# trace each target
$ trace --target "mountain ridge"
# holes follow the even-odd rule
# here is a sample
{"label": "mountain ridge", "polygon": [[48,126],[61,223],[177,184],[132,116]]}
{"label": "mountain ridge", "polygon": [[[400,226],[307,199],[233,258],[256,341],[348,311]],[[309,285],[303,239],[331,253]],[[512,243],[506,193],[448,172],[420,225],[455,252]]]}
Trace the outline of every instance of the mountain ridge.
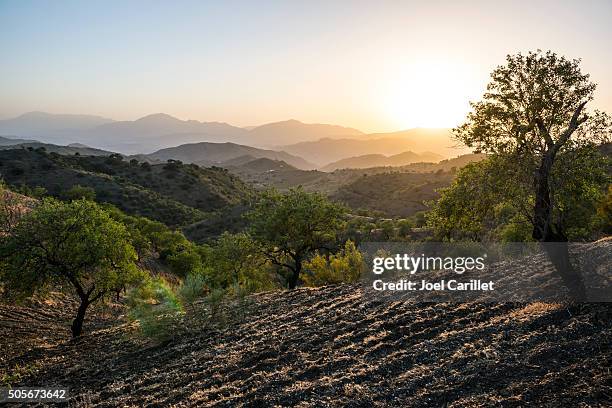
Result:
{"label": "mountain ridge", "polygon": [[320,168],[320,170],[329,172],[339,169],[352,168],[357,169],[361,168],[382,167],[397,167],[419,162],[440,162],[444,157],[438,154],[430,152],[419,153],[415,153],[411,151],[406,151],[395,155],[370,154],[345,158],[328,164]]}
{"label": "mountain ridge", "polygon": [[266,158],[274,160],[281,160],[292,166],[302,169],[311,169],[317,167],[298,156],[295,156],[283,151],[277,151],[253,147],[230,142],[217,143],[211,142],[200,142],[196,143],[183,144],[178,146],[161,149],[148,155],[136,155],[131,157],[141,160],[156,162],[163,162],[169,160],[180,160],[186,163],[193,163],[208,166],[214,165],[221,166],[226,162],[245,156],[251,156],[256,159],[261,158]]}

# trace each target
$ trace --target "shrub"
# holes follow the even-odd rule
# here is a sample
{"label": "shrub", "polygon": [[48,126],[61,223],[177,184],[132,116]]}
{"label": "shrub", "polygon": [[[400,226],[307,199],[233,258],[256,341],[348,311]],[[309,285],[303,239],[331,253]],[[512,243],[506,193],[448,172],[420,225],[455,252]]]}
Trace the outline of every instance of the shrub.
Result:
{"label": "shrub", "polygon": [[208,289],[207,280],[204,274],[200,273],[190,273],[182,283],[178,291],[178,295],[181,301],[185,304],[191,305],[197,300],[204,297],[208,293]]}
{"label": "shrub", "polygon": [[360,277],[364,269],[363,256],[352,241],[347,240],[344,247],[338,254],[332,254],[327,257],[318,253],[308,262],[304,266],[307,272],[304,275],[303,279],[307,286],[320,286],[330,284],[336,284],[346,282],[356,282]]}
{"label": "shrub", "polygon": [[148,279],[142,284],[130,292],[128,299],[128,304],[131,308],[130,317],[139,322],[141,332],[146,336],[160,341],[169,339],[179,326],[181,318],[184,312],[181,304],[178,298],[168,283],[162,277]]}

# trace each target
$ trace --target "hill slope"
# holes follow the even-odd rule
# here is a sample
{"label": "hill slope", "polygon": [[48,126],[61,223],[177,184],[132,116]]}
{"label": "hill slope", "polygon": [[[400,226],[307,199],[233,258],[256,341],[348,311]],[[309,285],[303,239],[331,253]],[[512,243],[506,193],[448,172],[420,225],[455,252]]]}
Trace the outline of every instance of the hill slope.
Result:
{"label": "hill slope", "polygon": [[126,162],[114,156],[64,156],[54,153],[18,149],[14,150],[0,150],[0,174],[8,184],[17,187],[24,185],[32,188],[40,186],[46,189],[51,195],[62,197],[74,184],[92,188],[96,193],[96,201],[112,203],[129,214],[139,215],[159,221],[171,226],[187,225],[201,220],[206,217],[205,213],[225,209],[229,206],[240,204],[250,193],[250,189],[236,177],[219,168],[206,169],[193,165],[162,164],[149,166]]}
{"label": "hill slope", "polygon": [[321,168],[322,171],[333,171],[338,169],[355,168],[353,169],[387,166],[403,166],[414,163],[421,162],[438,162],[443,159],[443,156],[435,153],[427,152],[419,154],[409,151],[389,156],[387,156],[380,154],[371,154],[347,158],[329,164]]}
{"label": "hill slope", "polygon": [[0,136],[0,146],[4,147],[7,146],[13,146],[18,145],[24,143],[30,143],[37,142],[33,140],[19,139],[11,138]]}
{"label": "hill slope", "polygon": [[143,155],[133,156],[139,159],[154,162],[164,162],[169,159],[180,160],[186,163],[194,163],[205,166],[218,165],[224,165],[225,162],[231,162],[235,159],[245,156],[250,156],[253,158],[264,158],[275,160],[283,161],[295,167],[303,169],[309,169],[315,167],[301,158],[282,151],[267,150],[228,142],[224,143],[216,143],[202,142],[198,143],[186,144],[174,147],[163,149],[147,155]]}
{"label": "hill slope", "polygon": [[87,156],[107,156],[113,153],[113,152],[98,149],[79,144],[73,144],[66,146],[57,145],[46,143],[37,142],[33,141],[34,142],[26,142],[13,145],[0,146],[0,149],[5,150],[21,148],[24,149],[36,149],[43,148],[48,152],[54,152],[63,155],[72,155],[77,154]]}
{"label": "hill slope", "polygon": [[[29,307],[0,306],[0,374],[15,374],[12,385],[55,384],[70,387],[73,405],[100,406],[144,406],[152,403],[161,406],[296,406],[471,407],[494,406],[609,406],[612,401],[609,379],[610,347],[612,340],[612,307],[605,303],[570,306],[555,304],[411,303],[364,297],[359,284],[268,293],[248,297],[244,318],[228,314],[227,325],[206,328],[192,320],[191,329],[158,346],[147,344],[133,335],[134,327],[125,321],[123,305],[92,313],[88,324],[94,331],[75,341],[67,341],[69,314],[61,307],[67,300],[58,299],[52,308],[37,302]],[[540,267],[524,262],[507,267],[524,278]],[[589,252],[610,248],[610,241],[591,244]]]}
{"label": "hill slope", "polygon": [[451,172],[441,172],[439,173],[382,173],[363,176],[341,187],[331,195],[332,199],[342,202],[354,209],[366,209],[380,211],[391,217],[407,217],[426,209],[425,202],[439,197],[437,190],[450,184],[454,176]]}

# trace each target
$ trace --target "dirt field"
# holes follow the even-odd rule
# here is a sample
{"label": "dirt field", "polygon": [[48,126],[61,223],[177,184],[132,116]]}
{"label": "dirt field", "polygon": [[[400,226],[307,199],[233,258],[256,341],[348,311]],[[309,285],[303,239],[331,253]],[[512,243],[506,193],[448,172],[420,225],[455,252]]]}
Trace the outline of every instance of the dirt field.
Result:
{"label": "dirt field", "polygon": [[474,406],[612,406],[612,306],[608,304],[565,305],[540,303],[524,304],[426,304],[364,298],[360,286],[340,286],[268,293],[251,296],[243,316],[229,319],[224,324],[204,329],[196,326],[159,345],[137,336],[135,324],[127,322],[122,305],[96,310],[85,324],[90,333],[77,340],[69,340],[69,322],[73,310],[61,311],[68,300],[56,296],[54,305],[35,303],[27,307],[0,306],[0,375],[16,386],[65,386],[71,389],[71,406],[322,406],[455,407]]}

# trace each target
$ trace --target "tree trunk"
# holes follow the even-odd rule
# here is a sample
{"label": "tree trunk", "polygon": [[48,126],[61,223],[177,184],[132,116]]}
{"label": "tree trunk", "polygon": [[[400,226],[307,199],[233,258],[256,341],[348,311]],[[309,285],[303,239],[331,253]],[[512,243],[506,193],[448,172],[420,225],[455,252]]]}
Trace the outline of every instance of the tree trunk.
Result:
{"label": "tree trunk", "polygon": [[534,180],[536,193],[535,200],[532,237],[536,240],[542,243],[547,254],[556,271],[561,277],[564,283],[570,291],[570,295],[577,301],[584,301],[586,297],[584,284],[581,275],[574,268],[571,263],[569,254],[568,241],[563,231],[555,231],[551,222],[552,203],[551,205],[549,181],[550,174],[555,156],[549,151],[543,158],[540,166]]}
{"label": "tree trunk", "polygon": [[83,323],[85,316],[86,310],[90,303],[87,298],[82,298],[81,303],[78,309],[77,314],[72,324],[72,334],[73,338],[80,336],[82,332]]}
{"label": "tree trunk", "polygon": [[536,174],[534,182],[536,191],[534,209],[534,213],[532,237],[538,241],[545,242],[549,242],[551,208],[549,180],[553,162],[552,154],[548,153],[543,157],[541,165]]}
{"label": "tree trunk", "polygon": [[586,290],[581,276],[579,272],[575,270],[570,260],[568,241],[560,242],[547,241],[542,243],[547,254],[556,271],[561,277],[565,285],[569,290],[570,296],[576,301],[586,301]]}
{"label": "tree trunk", "polygon": [[298,286],[297,285],[301,271],[302,266],[301,261],[302,260],[298,257],[295,261],[295,269],[293,270],[289,280],[289,289],[294,289]]}

